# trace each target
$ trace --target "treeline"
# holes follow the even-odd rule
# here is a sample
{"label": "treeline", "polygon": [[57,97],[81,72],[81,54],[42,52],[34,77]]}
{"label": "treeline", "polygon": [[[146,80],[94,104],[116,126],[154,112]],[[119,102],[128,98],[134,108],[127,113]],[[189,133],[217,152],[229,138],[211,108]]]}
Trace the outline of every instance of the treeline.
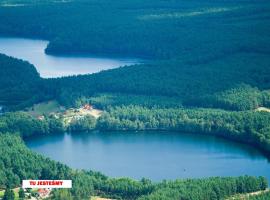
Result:
{"label": "treeline", "polygon": [[9,133],[4,134],[0,133],[0,150],[1,154],[0,163],[0,187],[2,188],[6,186],[13,187],[20,186],[22,180],[44,178],[53,179],[69,177],[66,174],[70,173],[70,169],[66,166],[56,162],[54,162],[39,155],[29,150],[24,144],[20,137],[16,135]]}
{"label": "treeline", "polygon": [[16,110],[25,108],[25,107],[33,105],[34,103],[46,100],[52,98],[52,91],[48,91],[46,88],[46,84],[44,84],[44,80],[41,79],[37,71],[34,66],[29,63],[25,61],[6,56],[7,55],[0,54],[0,105],[5,106],[9,110]]}
{"label": "treeline", "polygon": [[256,178],[248,176],[233,178],[218,178],[196,179],[169,181],[165,181],[161,183],[152,183],[150,180],[144,179],[137,181],[126,178],[115,179],[107,177],[97,172],[87,171],[73,170],[64,165],[41,156],[29,150],[23,143],[20,137],[9,133],[4,134],[0,134],[0,187],[3,188],[9,187],[13,188],[21,185],[21,181],[25,179],[71,179],[73,182],[73,188],[69,190],[54,190],[53,195],[51,199],[59,199],[74,200],[89,199],[89,197],[97,195],[105,197],[130,200],[141,199],[177,199],[202,200],[206,199],[211,200],[216,200],[236,194],[257,191],[266,189],[268,184],[266,179],[261,177]]}
{"label": "treeline", "polygon": [[[139,55],[156,58],[142,64],[110,70],[95,74],[37,81],[38,77],[35,72],[28,73],[30,67],[21,61],[20,70],[10,70],[10,65],[18,65],[19,61],[1,56],[0,59],[6,60],[1,66],[4,70],[0,73],[4,80],[12,80],[16,77],[16,87],[1,89],[0,100],[7,104],[14,102],[12,109],[22,109],[34,103],[48,99],[57,99],[63,106],[77,106],[83,98],[88,98],[98,93],[112,93],[128,95],[135,95],[131,100],[138,98],[135,96],[161,96],[172,97],[180,100],[184,106],[211,107],[232,110],[246,110],[269,105],[269,92],[263,91],[270,88],[269,47],[268,28],[267,23],[269,19],[266,11],[270,4],[265,2],[244,7],[231,11],[213,14],[209,13],[198,17],[172,17],[155,20],[149,20],[144,16],[155,15],[176,16],[169,13],[196,11],[204,5],[211,10],[213,6],[211,1],[205,1],[200,3],[171,1],[169,7],[167,2],[161,0],[155,1],[151,0],[147,1],[137,0],[109,3],[105,0],[88,2],[81,0],[62,3],[47,1],[37,1],[28,0],[25,6],[15,7],[8,7],[0,6],[0,34],[43,38],[51,40],[46,52],[58,54],[65,53],[106,54],[110,55],[133,56]],[[242,5],[242,0],[231,2],[218,1],[215,5],[228,7]],[[141,102],[135,99],[134,103],[144,106]],[[124,100],[119,98],[120,103]],[[28,77],[27,81],[24,77]],[[1,88],[2,77],[0,83]]]}
{"label": "treeline", "polygon": [[265,180],[261,177],[258,179],[246,176],[245,177],[231,178],[213,178],[194,180],[176,181],[170,182],[170,181],[160,184],[154,192],[149,195],[138,198],[140,200],[154,200],[158,199],[167,200],[177,199],[182,200],[203,200],[208,199],[206,200],[217,199],[225,199],[235,194],[240,193],[246,193],[253,192],[254,188],[258,188],[255,190],[264,190],[265,187],[267,187]]}
{"label": "treeline", "polygon": [[26,113],[22,112],[10,112],[4,114],[0,116],[0,132],[7,132],[18,133],[23,137],[28,137],[33,135],[37,135],[53,133],[55,134],[58,133],[62,133],[66,130],[61,119],[53,117],[54,116],[47,116],[42,120],[37,119]]}
{"label": "treeline", "polygon": [[16,110],[23,109],[36,103],[52,99],[56,99],[63,105],[69,107],[77,107],[90,100],[93,103],[102,108],[109,106],[132,105],[137,105],[149,107],[179,107],[184,106],[221,108],[228,110],[251,110],[261,106],[270,106],[270,94],[266,89],[270,88],[270,70],[266,63],[270,61],[267,57],[266,61],[262,56],[261,60],[244,66],[244,57],[235,56],[234,61],[229,60],[224,63],[231,63],[231,66],[219,63],[206,64],[193,66],[184,64],[178,60],[151,63],[125,67],[101,72],[96,74],[76,76],[54,79],[41,79],[33,65],[23,61],[2,55],[0,57],[0,105],[4,105],[9,110]]}
{"label": "treeline", "polygon": [[255,146],[268,153],[270,152],[270,115],[268,112],[250,111],[235,112],[213,109],[197,109],[175,108],[157,108],[159,107],[150,108],[139,106],[118,106],[109,108],[104,112],[100,118],[96,119],[92,116],[88,116],[81,118],[72,120],[70,124],[64,126],[63,119],[52,116],[46,116],[42,120],[35,118],[24,112],[20,112],[6,113],[0,117],[0,132],[19,132],[23,137],[27,137],[33,135],[62,133],[66,131],[77,132],[91,131],[96,129],[99,130],[119,130],[124,131],[137,130],[141,131],[146,130],[164,130],[206,134],[211,134],[246,143]]}
{"label": "treeline", "polygon": [[[265,2],[230,12],[202,15],[198,17],[175,17],[153,20],[147,16],[182,12],[195,11],[202,7],[213,8],[212,2],[205,1],[200,3],[171,1],[169,7],[167,2],[161,1],[146,1],[138,0],[109,3],[105,0],[88,2],[84,1],[73,1],[65,3],[26,0],[21,2],[26,6],[16,7],[0,7],[0,34],[5,35],[46,38],[51,41],[45,52],[57,54],[82,53],[107,54],[111,55],[152,57],[156,59],[143,64],[105,71],[97,74],[45,80],[40,78],[33,66],[26,62],[1,55],[0,60],[0,105],[8,106],[8,110],[15,110],[22,109],[38,102],[50,99],[56,99],[63,105],[70,107],[77,107],[89,100],[98,107],[105,108],[110,106],[135,105],[151,108],[155,107],[164,108],[186,106],[220,108],[230,110],[251,110],[261,106],[269,106],[269,92],[264,90],[270,88],[269,49],[268,29],[267,25],[269,14],[266,9],[270,4]],[[85,121],[81,121],[72,123],[71,130],[82,130],[89,129]],[[132,122],[121,120],[122,126],[134,129],[139,126],[146,126],[141,122]],[[242,1],[226,2],[219,1],[214,5],[227,7],[241,5]],[[96,95],[103,92],[115,93],[116,94]],[[157,124],[153,120],[148,123]],[[47,132],[47,124],[43,128]],[[248,29],[257,31],[243,31]]]}
{"label": "treeline", "polygon": [[215,94],[209,95],[203,95],[195,99],[184,100],[178,97],[159,96],[133,95],[130,94],[104,93],[94,95],[89,98],[82,97],[77,99],[77,105],[81,105],[85,103],[89,103],[94,105],[98,108],[102,109],[106,109],[110,107],[121,106],[127,106],[134,105],[146,107],[151,108],[173,108],[194,107],[217,108],[221,108],[226,110],[241,111],[250,110],[254,110],[259,107],[270,107],[270,91],[268,90],[261,91],[257,88],[254,88],[245,84],[241,84],[234,88],[223,91]]}
{"label": "treeline", "polygon": [[238,141],[241,141],[258,147],[265,151],[270,152],[270,114],[266,112],[255,112],[253,111],[237,112],[209,109],[150,109],[145,107],[135,106],[123,106],[121,107],[117,107],[111,108],[99,118],[97,125],[98,129],[107,130],[169,130],[194,133],[211,134],[217,135]]}
{"label": "treeline", "polygon": [[40,119],[36,118],[25,112],[10,112],[4,114],[0,116],[0,132],[6,132],[19,133],[23,138],[33,136],[48,134],[57,134],[67,132],[82,132],[91,131],[96,129],[97,120],[91,115],[87,115],[81,118],[71,120],[70,124],[65,124],[62,117],[56,117],[53,115],[44,115],[44,118]]}
{"label": "treeline", "polygon": [[259,107],[265,106],[266,107],[270,107],[270,91],[268,90],[261,91],[257,88],[254,88],[249,85],[244,84],[240,84],[239,86],[221,92],[215,93],[217,94],[203,96],[197,99],[193,99],[192,101],[188,102],[189,105],[193,105],[199,107],[203,107],[220,108],[228,110],[244,111],[245,110],[253,110]]}
{"label": "treeline", "polygon": [[136,105],[151,108],[181,108],[182,104],[181,99],[180,99],[176,97],[156,96],[136,95],[127,94],[107,93],[100,93],[102,94],[97,94],[92,96],[89,98],[80,98],[81,104],[85,103],[89,103],[100,109],[105,110],[111,107],[119,106],[123,106]]}
{"label": "treeline", "polygon": [[[270,87],[270,80],[261,78],[259,74],[266,74],[270,77],[270,70],[263,59],[255,64],[244,65],[244,57],[236,56],[233,60],[224,60],[223,64],[218,62],[210,64],[192,66],[190,65],[185,65],[179,61],[159,62],[152,64],[129,66],[102,72],[97,74],[55,79],[47,83],[52,85],[55,90],[56,97],[62,104],[72,106],[76,105],[78,99],[91,97],[98,93],[115,93],[118,97],[111,103],[118,104],[123,103],[123,98],[129,97],[130,101],[138,105],[143,105],[143,103],[138,101],[138,96],[162,96],[173,98],[177,99],[184,106],[209,107],[220,108],[230,110],[248,110],[257,108],[259,106],[269,106],[269,91],[265,91]],[[160,99],[160,104],[166,104],[167,98]],[[150,103],[157,104],[157,101],[148,102]],[[230,62],[230,66],[224,64]],[[106,99],[110,101],[111,96]],[[99,101],[105,101],[99,98]],[[114,102],[119,101],[119,103]]]}
{"label": "treeline", "polygon": [[68,124],[67,128],[66,126],[66,130],[70,132],[82,132],[91,131],[95,129],[96,129],[96,118],[90,115],[87,115],[83,117],[78,119],[73,119],[70,124]]}

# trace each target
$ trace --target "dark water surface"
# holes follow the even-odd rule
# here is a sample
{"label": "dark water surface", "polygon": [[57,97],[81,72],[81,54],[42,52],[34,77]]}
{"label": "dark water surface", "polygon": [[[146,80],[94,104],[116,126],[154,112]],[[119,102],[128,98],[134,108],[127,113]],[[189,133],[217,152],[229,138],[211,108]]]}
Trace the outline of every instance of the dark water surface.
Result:
{"label": "dark water surface", "polygon": [[46,55],[44,51],[49,41],[15,38],[0,38],[0,53],[17,58],[22,59],[34,64],[41,76],[45,78],[58,77],[72,75],[84,74],[93,73],[122,66],[135,64],[139,62],[138,60],[134,59],[105,58],[98,57],[68,56],[56,56]]}
{"label": "dark water surface", "polygon": [[266,176],[270,181],[270,164],[267,159],[259,152],[255,149],[246,145],[228,141],[224,139],[211,136],[207,136],[192,134],[165,132],[95,132],[91,133],[81,133],[41,136],[29,138],[26,141],[27,146],[34,151],[66,164],[73,168],[84,169],[92,169],[113,177],[121,177],[126,176],[138,179],[145,177],[157,181],[164,179],[189,178],[195,178],[215,176],[221,176],[258,175]]}

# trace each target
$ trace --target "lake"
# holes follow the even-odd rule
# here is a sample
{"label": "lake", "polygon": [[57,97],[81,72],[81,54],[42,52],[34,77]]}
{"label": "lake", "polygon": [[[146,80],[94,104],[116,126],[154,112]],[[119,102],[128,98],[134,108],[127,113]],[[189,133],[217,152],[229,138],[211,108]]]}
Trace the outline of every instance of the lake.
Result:
{"label": "lake", "polygon": [[28,39],[16,38],[0,38],[0,53],[17,58],[25,60],[29,62],[35,66],[40,74],[42,78],[49,78],[67,76],[71,75],[86,74],[100,72],[101,70],[105,70],[127,65],[132,65],[137,63],[140,61],[137,59],[130,59],[110,58],[78,56],[53,56],[45,54],[45,49],[49,41]]}
{"label": "lake", "polygon": [[198,178],[214,176],[236,176],[245,175],[266,176],[270,181],[270,163],[261,153],[254,148],[248,146],[212,136],[169,132],[93,132],[91,133],[85,133],[59,134],[34,137],[29,138],[25,141],[27,146],[34,151],[60,162],[64,163],[73,168],[99,171],[111,177],[129,177],[137,179],[144,177],[157,181],[165,179],[188,178]]}

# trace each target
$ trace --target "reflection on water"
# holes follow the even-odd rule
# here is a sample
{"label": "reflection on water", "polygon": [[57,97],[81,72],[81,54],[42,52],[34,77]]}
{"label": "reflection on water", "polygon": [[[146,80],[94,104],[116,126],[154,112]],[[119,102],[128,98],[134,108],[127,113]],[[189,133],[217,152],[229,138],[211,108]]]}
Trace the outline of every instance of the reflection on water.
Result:
{"label": "reflection on water", "polygon": [[193,134],[157,132],[93,132],[91,133],[80,133],[56,135],[51,135],[40,137],[33,137],[26,140],[26,145],[33,150],[49,157],[55,160],[60,161],[74,168],[83,169],[90,169],[102,172],[109,176],[118,177],[127,176],[138,179],[145,177],[155,180],[183,178],[218,176],[261,175],[270,178],[270,165],[266,158],[259,152],[255,149],[245,145],[210,136],[206,136]]}
{"label": "reflection on water", "polygon": [[100,71],[127,65],[132,65],[138,63],[139,61],[135,59],[122,59],[112,58],[114,59],[107,58],[91,57],[69,56],[55,56],[45,55],[44,51],[48,43],[47,41],[39,40],[24,39],[14,38],[0,38],[0,53],[6,54],[6,55],[22,59],[27,61],[34,65],[37,69],[41,76],[45,78],[66,76],[71,75],[85,74],[98,72]]}

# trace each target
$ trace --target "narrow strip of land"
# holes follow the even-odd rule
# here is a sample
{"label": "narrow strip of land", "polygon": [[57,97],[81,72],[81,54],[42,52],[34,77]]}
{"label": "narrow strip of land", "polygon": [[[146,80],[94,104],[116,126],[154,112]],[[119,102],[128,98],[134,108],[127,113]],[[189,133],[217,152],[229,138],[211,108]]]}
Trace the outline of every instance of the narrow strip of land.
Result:
{"label": "narrow strip of land", "polygon": [[265,107],[260,107],[255,110],[257,111],[261,111],[270,112],[270,109]]}
{"label": "narrow strip of land", "polygon": [[260,191],[253,192],[244,194],[240,194],[236,196],[230,197],[226,200],[231,200],[242,199],[244,200],[250,198],[248,197],[256,196],[269,192],[270,192],[270,191],[269,187],[268,189]]}
{"label": "narrow strip of land", "polygon": [[114,200],[112,199],[104,198],[96,196],[92,197],[91,196],[90,200]]}

